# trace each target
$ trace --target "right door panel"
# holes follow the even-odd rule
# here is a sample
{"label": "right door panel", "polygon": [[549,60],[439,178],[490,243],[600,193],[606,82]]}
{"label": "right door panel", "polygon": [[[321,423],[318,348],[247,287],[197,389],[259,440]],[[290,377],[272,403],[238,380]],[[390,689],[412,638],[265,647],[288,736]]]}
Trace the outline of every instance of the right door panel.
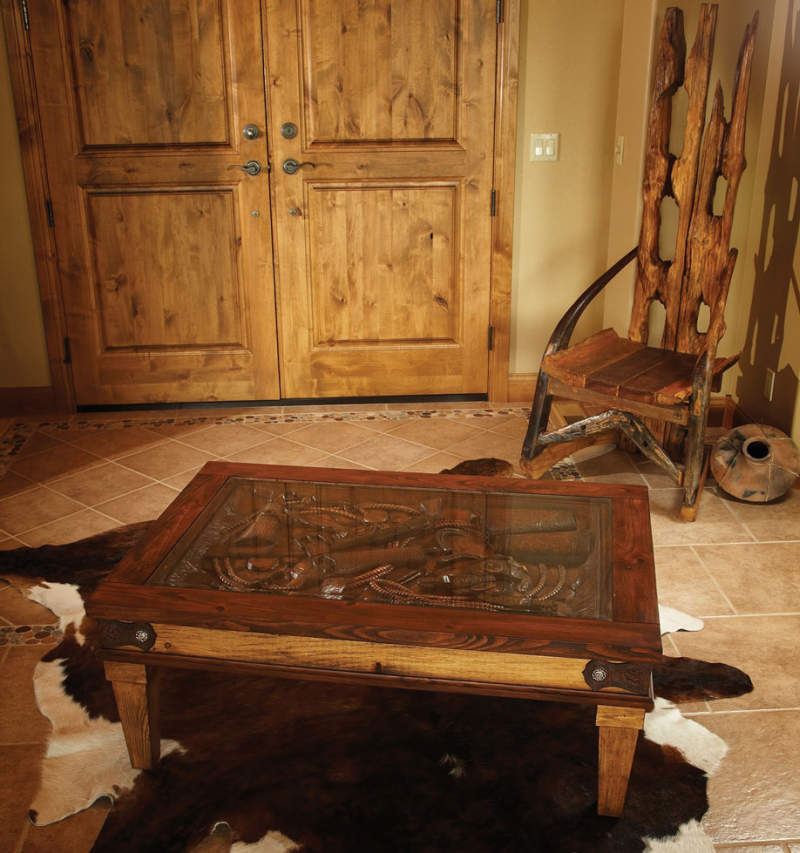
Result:
{"label": "right door panel", "polygon": [[428,0],[267,0],[265,14],[281,369],[284,398],[408,394],[481,393],[487,391],[492,165],[496,33],[495,4],[486,0],[435,2]]}

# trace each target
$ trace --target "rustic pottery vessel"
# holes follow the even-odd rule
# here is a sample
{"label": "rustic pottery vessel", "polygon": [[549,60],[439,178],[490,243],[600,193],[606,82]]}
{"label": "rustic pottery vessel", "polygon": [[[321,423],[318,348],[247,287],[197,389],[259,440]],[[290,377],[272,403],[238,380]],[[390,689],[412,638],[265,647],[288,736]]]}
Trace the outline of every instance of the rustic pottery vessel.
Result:
{"label": "rustic pottery vessel", "polygon": [[710,465],[713,476],[722,489],[734,497],[751,502],[769,502],[785,494],[800,474],[800,454],[790,438],[777,428],[762,424],[751,424],[735,428],[727,433],[716,444],[712,452]]}

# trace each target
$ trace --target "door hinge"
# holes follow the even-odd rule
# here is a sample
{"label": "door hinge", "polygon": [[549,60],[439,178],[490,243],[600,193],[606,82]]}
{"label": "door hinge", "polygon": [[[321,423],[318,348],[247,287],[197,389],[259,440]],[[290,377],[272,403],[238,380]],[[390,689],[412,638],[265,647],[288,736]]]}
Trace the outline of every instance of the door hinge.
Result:
{"label": "door hinge", "polygon": [[20,0],[20,4],[22,17],[23,26],[25,31],[29,33],[30,27],[30,22],[28,5],[27,0]]}
{"label": "door hinge", "polygon": [[72,360],[71,353],[71,340],[69,336],[63,338],[64,351],[64,355],[63,364],[71,364]]}
{"label": "door hinge", "polygon": [[54,228],[55,224],[53,209],[51,199],[46,199],[45,203],[47,218],[49,227]]}
{"label": "door hinge", "polygon": [[503,6],[503,0],[496,0],[496,22],[499,24],[503,22],[503,15],[504,11]]}
{"label": "door hinge", "polygon": [[490,215],[494,217],[496,214],[496,190],[492,188],[491,195],[491,202],[490,211],[491,211]]}
{"label": "door hinge", "polygon": [[488,331],[488,350],[493,352],[494,346],[494,326],[489,324]]}

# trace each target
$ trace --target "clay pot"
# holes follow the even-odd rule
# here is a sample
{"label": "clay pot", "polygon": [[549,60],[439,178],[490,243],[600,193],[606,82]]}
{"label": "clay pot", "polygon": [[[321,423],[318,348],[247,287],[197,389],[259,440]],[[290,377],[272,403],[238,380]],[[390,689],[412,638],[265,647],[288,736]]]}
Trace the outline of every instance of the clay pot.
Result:
{"label": "clay pot", "polygon": [[724,491],[737,498],[751,502],[769,502],[781,496],[790,489],[794,481],[800,474],[800,455],[792,441],[786,434],[776,428],[762,424],[751,424],[732,429],[717,442],[712,452],[710,465],[713,476]]}

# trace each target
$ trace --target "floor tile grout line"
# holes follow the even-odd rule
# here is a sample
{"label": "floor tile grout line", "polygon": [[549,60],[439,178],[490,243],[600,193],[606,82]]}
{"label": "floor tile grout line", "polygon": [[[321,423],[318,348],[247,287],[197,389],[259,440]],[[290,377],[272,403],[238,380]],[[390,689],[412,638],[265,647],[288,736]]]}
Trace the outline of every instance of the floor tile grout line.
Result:
{"label": "floor tile grout line", "polygon": [[727,595],[718,581],[709,568],[706,562],[696,550],[696,545],[693,544],[689,546],[702,567],[712,582],[717,588],[725,601],[732,611],[734,615],[738,615],[738,611]]}
{"label": "floor tile grout line", "polygon": [[[766,713],[800,712],[800,706],[789,706],[785,707],[772,707],[750,708],[730,708],[708,711],[683,712],[685,716],[709,716],[736,715]],[[731,700],[736,697],[730,697]]]}
{"label": "floor tile grout line", "polygon": [[718,614],[701,617],[706,621],[711,620],[720,620],[742,618],[755,618],[767,616],[771,617],[789,617],[800,616],[800,611],[760,611],[758,612],[741,612],[733,614]]}
{"label": "floor tile grout line", "polygon": [[[175,490],[176,495],[180,492],[173,487],[159,481],[154,481],[114,497],[95,505],[88,504],[78,499],[67,496],[50,487],[45,483],[37,484],[47,489],[60,497],[65,498],[81,505],[80,509],[65,514],[51,520],[11,535],[18,540],[21,537],[79,514],[87,510],[95,512],[121,525],[127,523],[98,508],[104,504],[128,496],[157,484]],[[184,472],[179,472],[172,476],[176,476]]]}

